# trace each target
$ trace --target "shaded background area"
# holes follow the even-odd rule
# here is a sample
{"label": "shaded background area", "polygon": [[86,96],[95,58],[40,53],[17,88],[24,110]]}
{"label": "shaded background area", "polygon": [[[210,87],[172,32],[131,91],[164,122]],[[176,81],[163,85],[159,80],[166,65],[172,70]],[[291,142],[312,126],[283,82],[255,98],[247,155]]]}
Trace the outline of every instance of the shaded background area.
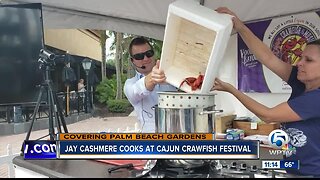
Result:
{"label": "shaded background area", "polygon": [[43,34],[42,15],[41,4],[37,3],[36,4],[18,5],[12,6],[8,5],[0,6],[0,83],[1,81],[0,90],[0,104],[7,104],[20,103],[35,102],[39,89],[36,87],[42,83],[42,74],[38,64],[39,54],[40,51],[43,47]]}

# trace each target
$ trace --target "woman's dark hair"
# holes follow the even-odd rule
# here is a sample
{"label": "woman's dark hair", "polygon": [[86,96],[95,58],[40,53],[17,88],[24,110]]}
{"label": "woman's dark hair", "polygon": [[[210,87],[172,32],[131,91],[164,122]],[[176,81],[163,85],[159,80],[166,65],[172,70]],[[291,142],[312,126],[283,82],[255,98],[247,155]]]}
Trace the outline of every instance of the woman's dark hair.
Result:
{"label": "woman's dark hair", "polygon": [[152,50],[153,48],[150,43],[145,37],[140,36],[135,38],[130,42],[129,49],[129,53],[131,57],[132,53],[132,46],[135,45],[139,45],[148,44]]}
{"label": "woman's dark hair", "polygon": [[307,43],[307,45],[319,45],[320,47],[320,39],[318,39]]}

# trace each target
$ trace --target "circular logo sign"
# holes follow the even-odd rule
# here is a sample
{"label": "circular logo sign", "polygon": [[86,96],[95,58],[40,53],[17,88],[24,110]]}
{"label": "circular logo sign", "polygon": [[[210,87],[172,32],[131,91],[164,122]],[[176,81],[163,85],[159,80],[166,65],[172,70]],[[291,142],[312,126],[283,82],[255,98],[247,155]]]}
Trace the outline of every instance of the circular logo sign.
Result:
{"label": "circular logo sign", "polygon": [[280,149],[284,146],[288,144],[289,140],[289,138],[286,132],[282,130],[278,129],[276,130],[274,130],[269,134],[268,139],[269,145],[278,149]]}

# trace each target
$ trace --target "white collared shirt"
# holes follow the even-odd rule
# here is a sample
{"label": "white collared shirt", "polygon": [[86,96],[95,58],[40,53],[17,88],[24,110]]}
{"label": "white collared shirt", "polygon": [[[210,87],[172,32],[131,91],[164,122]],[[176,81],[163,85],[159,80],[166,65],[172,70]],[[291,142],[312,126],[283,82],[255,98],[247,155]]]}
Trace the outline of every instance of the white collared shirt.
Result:
{"label": "white collared shirt", "polygon": [[137,115],[137,117],[141,125],[141,132],[146,133],[154,133],[155,131],[155,111],[153,107],[158,104],[158,96],[157,92],[172,91],[177,91],[177,88],[169,84],[157,84],[153,90],[151,91],[147,90],[144,83],[145,79],[144,75],[138,72],[137,71],[135,76],[131,78],[126,80],[124,87],[124,92],[127,98],[134,108],[135,111]]}

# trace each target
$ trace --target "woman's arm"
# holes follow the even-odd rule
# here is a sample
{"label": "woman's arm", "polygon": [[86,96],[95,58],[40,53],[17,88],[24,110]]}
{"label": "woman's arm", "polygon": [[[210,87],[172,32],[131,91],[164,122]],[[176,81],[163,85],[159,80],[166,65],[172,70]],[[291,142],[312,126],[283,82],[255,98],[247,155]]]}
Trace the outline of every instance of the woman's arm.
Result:
{"label": "woman's arm", "polygon": [[232,19],[234,25],[234,29],[238,32],[250,50],[255,56],[259,62],[260,62],[276,74],[282,79],[287,82],[289,78],[291,71],[292,67],[291,64],[286,63],[273,54],[269,47],[265,44],[255,35],[253,33],[232,11],[225,7],[221,7],[216,10],[216,11],[220,13],[225,13],[234,16]]}
{"label": "woman's arm", "polygon": [[230,84],[224,82],[217,78],[216,77],[213,90],[217,90],[224,91],[228,92],[232,94],[249,110],[262,120],[268,123],[273,122],[290,122],[297,121],[301,120],[301,117],[295,112],[291,109],[287,102],[284,102],[274,107],[270,108],[256,101],[250,97],[238,90]]}

